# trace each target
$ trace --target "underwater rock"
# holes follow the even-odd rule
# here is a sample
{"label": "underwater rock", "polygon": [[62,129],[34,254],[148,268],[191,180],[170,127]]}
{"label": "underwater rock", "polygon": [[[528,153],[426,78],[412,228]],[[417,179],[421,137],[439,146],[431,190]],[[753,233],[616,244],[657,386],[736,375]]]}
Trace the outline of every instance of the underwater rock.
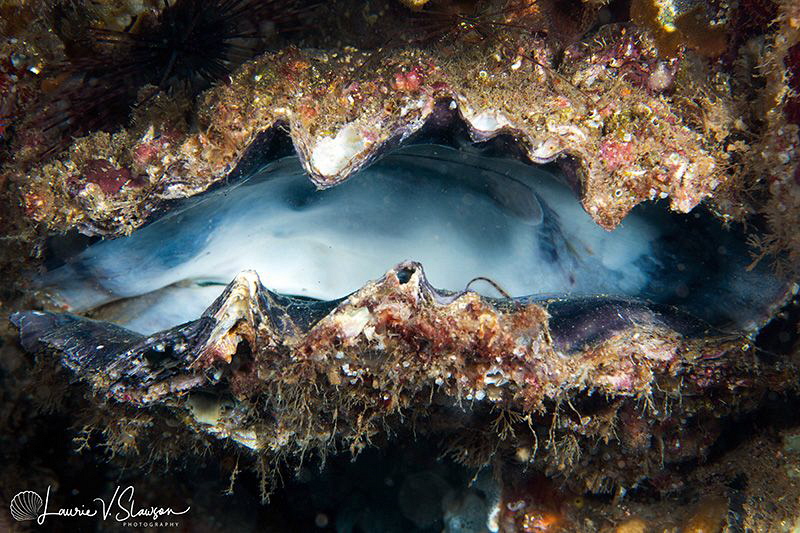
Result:
{"label": "underwater rock", "polygon": [[631,17],[637,24],[650,30],[658,42],[660,51],[666,55],[675,55],[684,47],[690,47],[709,57],[718,57],[724,53],[728,45],[728,35],[725,29],[726,18],[730,16],[730,8],[725,4],[720,5],[708,2],[689,0],[676,1],[670,0],[633,0],[631,4]]}

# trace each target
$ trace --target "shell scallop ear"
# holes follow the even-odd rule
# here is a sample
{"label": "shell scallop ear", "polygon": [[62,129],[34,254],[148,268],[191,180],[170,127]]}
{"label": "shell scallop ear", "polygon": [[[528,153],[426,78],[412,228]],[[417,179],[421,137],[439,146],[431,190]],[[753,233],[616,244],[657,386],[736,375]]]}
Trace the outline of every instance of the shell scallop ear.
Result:
{"label": "shell scallop ear", "polygon": [[64,321],[64,316],[56,314],[36,311],[18,312],[14,313],[10,316],[10,320],[18,329],[20,333],[19,342],[25,350],[31,352],[37,351],[41,337],[57,327],[58,323]]}
{"label": "shell scallop ear", "polygon": [[15,495],[12,499],[10,505],[10,511],[12,518],[18,521],[36,520],[39,516],[44,503],[42,498],[38,493],[31,491],[24,491]]}

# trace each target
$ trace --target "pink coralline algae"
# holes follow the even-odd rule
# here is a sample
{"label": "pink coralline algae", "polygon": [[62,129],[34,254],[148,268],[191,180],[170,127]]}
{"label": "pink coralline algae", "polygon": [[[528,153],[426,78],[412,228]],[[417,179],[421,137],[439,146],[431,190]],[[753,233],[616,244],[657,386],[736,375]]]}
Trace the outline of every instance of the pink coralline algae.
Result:
{"label": "pink coralline algae", "polygon": [[119,168],[109,161],[101,159],[94,159],[87,162],[84,168],[84,178],[86,182],[96,184],[105,194],[110,195],[118,193],[121,189],[132,181],[132,177],[130,171],[124,168]]}

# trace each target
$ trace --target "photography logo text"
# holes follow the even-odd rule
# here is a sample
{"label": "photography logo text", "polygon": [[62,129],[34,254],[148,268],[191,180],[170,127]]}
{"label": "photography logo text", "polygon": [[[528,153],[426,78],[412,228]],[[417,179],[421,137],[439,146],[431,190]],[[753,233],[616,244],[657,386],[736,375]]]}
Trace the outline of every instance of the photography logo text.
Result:
{"label": "photography logo text", "polygon": [[50,486],[48,486],[44,498],[36,492],[28,490],[17,493],[12,499],[10,505],[11,516],[18,521],[35,521],[40,525],[53,518],[96,518],[104,520],[112,520],[133,527],[176,527],[180,524],[173,518],[187,513],[191,507],[175,510],[170,507],[152,506],[138,507],[134,499],[134,486],[123,487],[117,486],[112,497],[108,500],[98,497],[93,499],[91,505],[57,508],[50,501]]}

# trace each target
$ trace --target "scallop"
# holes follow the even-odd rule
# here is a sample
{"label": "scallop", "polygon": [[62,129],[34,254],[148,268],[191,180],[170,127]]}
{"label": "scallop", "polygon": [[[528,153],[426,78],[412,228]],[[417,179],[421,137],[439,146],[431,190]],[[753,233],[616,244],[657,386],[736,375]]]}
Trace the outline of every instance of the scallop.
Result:
{"label": "scallop", "polygon": [[12,499],[10,505],[10,511],[12,518],[18,521],[36,520],[39,516],[44,503],[42,497],[37,493],[33,491],[23,491],[16,494]]}
{"label": "scallop", "polygon": [[[479,441],[464,445],[464,435],[506,435],[487,448],[509,456],[546,442],[558,442],[530,459],[540,470],[566,472],[572,485],[602,490],[609,482],[632,486],[666,466],[703,456],[721,431],[720,419],[763,398],[767,390],[779,393],[795,385],[788,366],[752,356],[752,337],[795,289],[765,262],[753,265],[741,227],[725,225],[704,209],[678,215],[659,202],[636,207],[613,232],[599,227],[584,210],[556,166],[533,166],[487,144],[417,142],[400,146],[339,185],[321,190],[311,183],[296,156],[264,161],[212,191],[177,202],[130,236],[78,244],[67,237],[52,241],[49,269],[33,281],[46,296],[72,312],[22,311],[11,315],[25,351],[54,353],[108,407],[159,413],[148,432],[158,432],[161,423],[210,439],[226,439],[247,453],[303,456],[311,448],[326,454],[333,441],[358,450],[367,434],[404,432],[407,412],[414,412],[431,436],[454,441],[459,459],[478,467],[490,461]],[[563,449],[603,449],[582,459],[579,471],[563,457]],[[616,419],[633,420],[606,442],[598,436]],[[226,408],[198,417],[197,402],[204,397]],[[606,456],[627,467],[609,473]],[[646,444],[669,438],[666,448]],[[571,414],[558,414],[559,405],[569,405]]]}

